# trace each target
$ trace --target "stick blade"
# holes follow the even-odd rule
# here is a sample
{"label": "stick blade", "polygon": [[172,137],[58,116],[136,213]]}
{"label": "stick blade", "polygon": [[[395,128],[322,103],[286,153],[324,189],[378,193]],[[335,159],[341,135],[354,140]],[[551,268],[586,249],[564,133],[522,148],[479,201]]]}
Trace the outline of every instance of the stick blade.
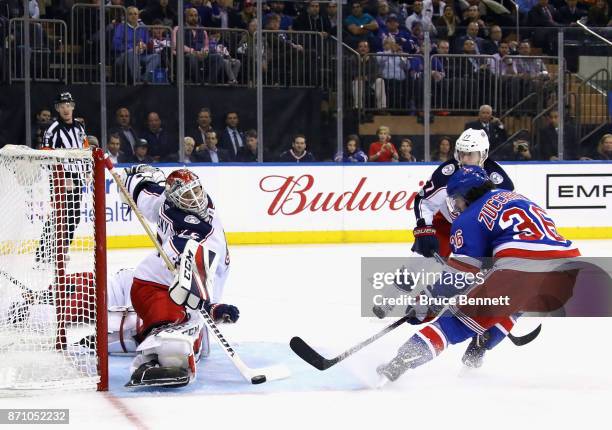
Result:
{"label": "stick blade", "polygon": [[335,363],[331,361],[326,359],[318,353],[303,340],[299,337],[293,337],[290,341],[290,347],[294,352],[297,355],[302,359],[317,369],[322,371],[325,370]]}

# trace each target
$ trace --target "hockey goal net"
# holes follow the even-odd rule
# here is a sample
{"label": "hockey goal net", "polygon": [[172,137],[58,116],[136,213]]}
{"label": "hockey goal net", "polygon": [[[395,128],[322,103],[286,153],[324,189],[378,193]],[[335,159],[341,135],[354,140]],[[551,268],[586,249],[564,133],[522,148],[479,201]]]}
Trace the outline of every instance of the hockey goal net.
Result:
{"label": "hockey goal net", "polygon": [[107,389],[105,279],[105,195],[103,158],[100,150],[35,150],[21,146],[8,145],[0,150],[0,207],[5,212],[0,217],[0,394],[5,395],[16,390],[58,389]]}

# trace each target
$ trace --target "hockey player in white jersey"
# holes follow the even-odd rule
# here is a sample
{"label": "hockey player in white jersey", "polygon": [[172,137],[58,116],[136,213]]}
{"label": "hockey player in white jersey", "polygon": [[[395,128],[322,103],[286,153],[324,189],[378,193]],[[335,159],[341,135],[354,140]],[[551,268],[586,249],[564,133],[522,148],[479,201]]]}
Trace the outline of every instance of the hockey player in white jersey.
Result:
{"label": "hockey player in white jersey", "polygon": [[[196,375],[196,363],[200,357],[205,326],[199,309],[204,307],[215,321],[235,322],[240,316],[237,306],[220,303],[221,293],[229,268],[229,255],[222,225],[215,211],[214,203],[194,173],[186,169],[175,170],[166,179],[161,171],[146,165],[139,165],[125,170],[122,179],[141,212],[148,220],[157,224],[157,239],[172,262],[179,268],[192,263],[193,285],[185,285],[185,277],[176,275],[168,269],[157,252],[153,251],[136,267],[130,295],[132,306],[143,323],[136,336],[138,353],[132,364],[132,377],[126,386],[183,386],[194,380]],[[195,259],[187,262],[188,254]]]}

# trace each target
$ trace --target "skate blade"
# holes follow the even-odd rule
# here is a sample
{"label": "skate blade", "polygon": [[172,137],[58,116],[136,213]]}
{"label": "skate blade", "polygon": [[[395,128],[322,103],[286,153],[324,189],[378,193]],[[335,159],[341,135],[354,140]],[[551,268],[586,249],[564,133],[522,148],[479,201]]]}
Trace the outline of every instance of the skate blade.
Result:
{"label": "skate blade", "polygon": [[379,375],[379,379],[376,384],[375,387],[377,389],[381,389],[385,387],[389,382],[391,382],[387,377],[383,375]]}
{"label": "skate blade", "polygon": [[184,378],[180,378],[162,379],[154,381],[130,381],[123,386],[129,388],[159,387],[174,388],[179,388],[188,385],[189,381],[189,376]]}

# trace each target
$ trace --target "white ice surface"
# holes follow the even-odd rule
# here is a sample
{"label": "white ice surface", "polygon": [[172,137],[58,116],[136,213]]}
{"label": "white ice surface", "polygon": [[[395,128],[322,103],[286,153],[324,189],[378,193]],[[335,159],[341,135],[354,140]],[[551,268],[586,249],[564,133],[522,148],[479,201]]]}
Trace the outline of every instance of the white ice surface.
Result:
{"label": "white ice surface", "polygon": [[[395,429],[452,429],[581,428],[602,429],[611,427],[609,408],[612,403],[612,348],[609,341],[612,319],[549,318],[544,321],[541,337],[529,345],[518,348],[505,341],[488,354],[482,369],[464,373],[460,358],[467,344],[452,346],[433,362],[409,372],[398,381],[379,390],[374,389],[376,365],[390,358],[415,329],[406,324],[344,362],[324,372],[314,369],[296,357],[287,346],[290,338],[297,334],[331,357],[381,329],[385,323],[360,317],[360,256],[406,256],[409,252],[409,244],[377,245],[277,246],[235,247],[231,249],[232,269],[227,285],[224,301],[238,305],[241,311],[240,323],[222,328],[245,362],[253,367],[285,362],[293,373],[291,379],[255,386],[245,383],[216,345],[209,360],[200,364],[197,382],[192,386],[168,392],[130,392],[121,386],[127,381],[129,358],[111,358],[111,393],[48,394],[0,399],[1,408],[70,408],[71,427],[77,428],[226,429]],[[136,265],[147,249],[109,252],[109,271]],[[579,245],[585,256],[612,256],[612,241],[581,241]],[[513,331],[519,335],[530,331],[539,321],[524,318]]]}

